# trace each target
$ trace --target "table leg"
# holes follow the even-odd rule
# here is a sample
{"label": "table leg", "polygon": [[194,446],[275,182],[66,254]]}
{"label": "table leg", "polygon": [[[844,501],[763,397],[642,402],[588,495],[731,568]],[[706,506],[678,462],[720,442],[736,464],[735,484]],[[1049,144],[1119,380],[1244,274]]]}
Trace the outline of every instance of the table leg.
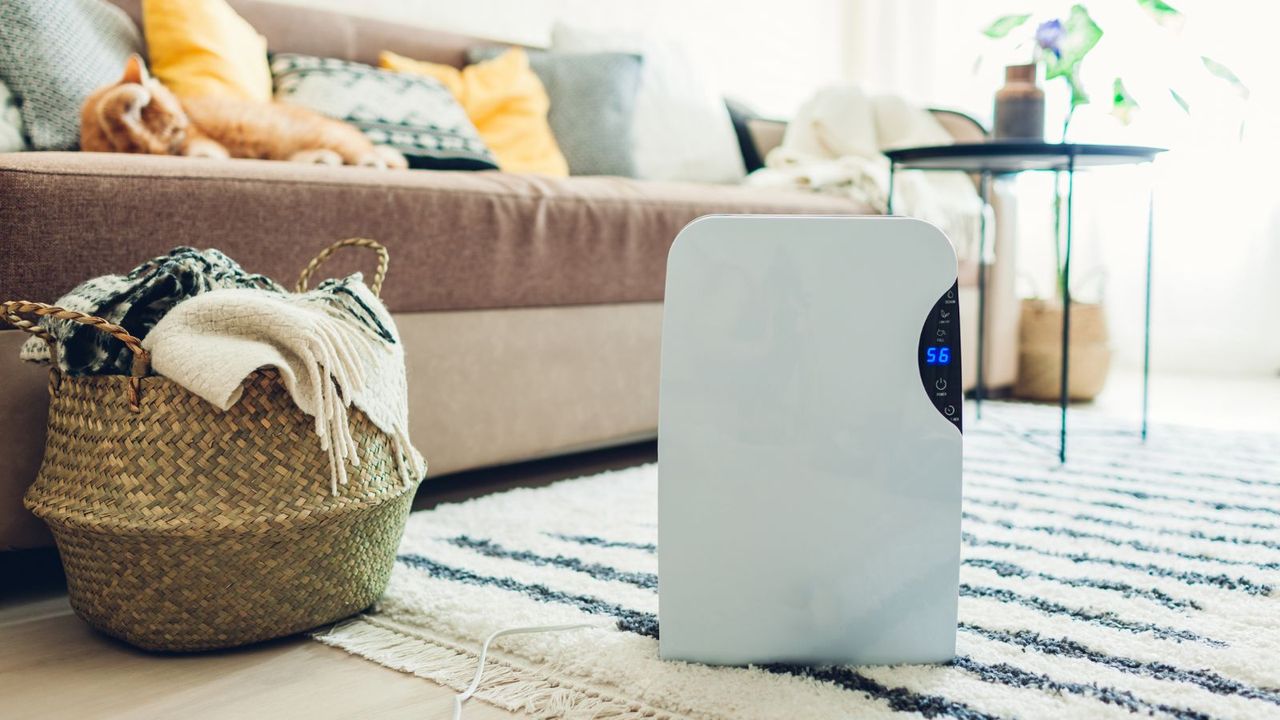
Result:
{"label": "table leg", "polygon": [[1069,379],[1069,354],[1071,301],[1070,284],[1070,272],[1072,245],[1074,188],[1074,154],[1068,157],[1067,173],[1068,177],[1068,191],[1067,195],[1065,243],[1060,279],[1063,302],[1063,313],[1060,380],[1060,443],[1059,458],[1061,463],[1065,463],[1066,457],[1067,422]]}
{"label": "table leg", "polygon": [[976,379],[974,396],[975,402],[975,415],[978,420],[982,418],[982,403],[985,396],[985,338],[987,286],[986,243],[987,228],[986,217],[990,180],[990,174],[984,171],[980,177],[979,185],[981,213],[979,227],[978,256],[978,316],[977,320]]}
{"label": "table leg", "polygon": [[1154,223],[1154,172],[1148,194],[1148,216],[1146,252],[1146,268],[1144,314],[1144,334],[1141,419],[1141,438],[1145,442],[1148,432],[1149,381],[1150,373],[1150,353],[1151,339],[1150,335],[1151,319],[1152,263]]}
{"label": "table leg", "polygon": [[896,163],[891,160],[890,164],[889,173],[887,193],[886,210],[886,215],[893,215],[893,208],[894,190],[896,167]]}

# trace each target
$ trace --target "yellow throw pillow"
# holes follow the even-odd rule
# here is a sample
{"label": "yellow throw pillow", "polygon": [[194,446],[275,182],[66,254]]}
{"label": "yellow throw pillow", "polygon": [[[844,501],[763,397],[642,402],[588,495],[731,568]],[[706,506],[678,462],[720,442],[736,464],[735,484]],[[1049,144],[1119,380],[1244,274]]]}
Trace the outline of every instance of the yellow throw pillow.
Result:
{"label": "yellow throw pillow", "polygon": [[557,144],[547,119],[550,103],[545,89],[530,67],[527,54],[520,48],[512,48],[496,58],[459,69],[446,65],[414,60],[384,50],[380,55],[380,64],[384,69],[430,76],[441,82],[457,99],[503,170],[508,172],[568,176],[568,165]]}
{"label": "yellow throw pillow", "polygon": [[272,81],[266,51],[266,40],[223,0],[142,0],[143,23],[152,73],[179,96],[220,96],[266,102],[272,99]]}

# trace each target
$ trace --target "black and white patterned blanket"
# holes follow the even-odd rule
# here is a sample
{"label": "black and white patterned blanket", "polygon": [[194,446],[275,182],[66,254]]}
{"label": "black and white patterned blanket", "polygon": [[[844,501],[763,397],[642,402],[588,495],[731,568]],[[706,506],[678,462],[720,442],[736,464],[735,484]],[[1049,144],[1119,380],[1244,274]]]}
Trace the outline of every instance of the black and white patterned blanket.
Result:
{"label": "black and white patterned blanket", "polygon": [[1073,717],[1280,718],[1280,441],[1278,437],[1159,427],[1144,445],[1128,427],[1082,411],[1072,416],[1072,455],[1064,467],[1055,462],[1057,413],[1045,408],[994,403],[984,420],[966,423],[963,541],[957,659],[948,665],[881,667],[798,667],[714,668],[657,659],[656,467],[643,467],[445,506],[411,516],[391,584],[376,611],[317,637],[321,641],[459,689],[470,680],[480,639],[501,627],[595,621],[602,629],[504,638],[478,698],[537,716],[751,718],[947,717],[960,719]]}
{"label": "black and white patterned blanket", "polygon": [[[214,289],[247,288],[285,293],[284,288],[265,276],[246,272],[233,260],[218,250],[198,250],[188,247],[177,247],[167,254],[148,260],[124,275],[103,275],[84,281],[54,303],[64,308],[100,317],[123,327],[136,337],[143,338],[167,312],[183,300]],[[45,317],[40,323],[57,342],[57,358],[61,371],[73,375],[104,374],[129,374],[131,355],[124,345],[107,334],[73,322]],[[32,337],[22,347],[22,359],[41,363],[49,359],[48,348],[43,340]]]}

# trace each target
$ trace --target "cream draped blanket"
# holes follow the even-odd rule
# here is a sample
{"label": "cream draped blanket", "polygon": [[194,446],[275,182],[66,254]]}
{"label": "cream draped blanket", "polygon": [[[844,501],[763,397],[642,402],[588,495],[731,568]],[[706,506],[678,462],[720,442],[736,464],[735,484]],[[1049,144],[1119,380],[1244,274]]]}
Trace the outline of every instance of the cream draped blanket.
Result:
{"label": "cream draped blanket", "polygon": [[[787,187],[847,196],[881,213],[887,210],[889,163],[882,151],[899,147],[951,144],[954,140],[930,113],[893,96],[869,96],[856,86],[833,86],[821,90],[805,103],[788,125],[782,144],[768,153],[764,167],[747,177],[747,183],[760,186]],[[895,213],[927,220],[941,228],[952,241],[960,258],[976,258],[983,206],[969,177],[961,173],[902,172],[895,179]]]}
{"label": "cream draped blanket", "polygon": [[308,293],[292,294],[253,289],[219,289],[180,302],[160,320],[145,338],[142,345],[152,353],[152,369],[225,411],[239,400],[244,379],[262,367],[275,367],[295,404],[314,419],[315,431],[331,462],[331,493],[347,482],[347,463],[359,465],[359,452],[350,430],[348,411],[353,404],[390,438],[398,457],[398,471],[406,484],[420,480],[426,473],[426,462],[411,445],[408,427],[407,389],[403,348],[389,312],[357,275],[341,280],[329,280]]}

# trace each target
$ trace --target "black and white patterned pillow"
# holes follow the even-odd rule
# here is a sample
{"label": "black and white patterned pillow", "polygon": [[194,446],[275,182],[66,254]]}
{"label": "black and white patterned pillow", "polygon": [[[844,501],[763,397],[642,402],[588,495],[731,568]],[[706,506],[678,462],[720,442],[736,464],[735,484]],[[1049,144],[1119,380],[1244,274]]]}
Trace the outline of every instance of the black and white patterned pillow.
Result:
{"label": "black and white patterned pillow", "polygon": [[37,150],[69,150],[78,147],[81,104],[91,92],[120,78],[130,54],[141,52],[142,40],[136,26],[122,10],[102,0],[0,0],[0,78],[20,100],[20,110],[31,147]]}
{"label": "black and white patterned pillow", "polygon": [[389,145],[404,154],[411,168],[450,170],[478,170],[497,169],[497,164],[459,103],[441,83],[429,77],[387,71],[348,61],[294,54],[274,54],[271,60],[276,100],[301,106],[355,125],[376,145]]}

